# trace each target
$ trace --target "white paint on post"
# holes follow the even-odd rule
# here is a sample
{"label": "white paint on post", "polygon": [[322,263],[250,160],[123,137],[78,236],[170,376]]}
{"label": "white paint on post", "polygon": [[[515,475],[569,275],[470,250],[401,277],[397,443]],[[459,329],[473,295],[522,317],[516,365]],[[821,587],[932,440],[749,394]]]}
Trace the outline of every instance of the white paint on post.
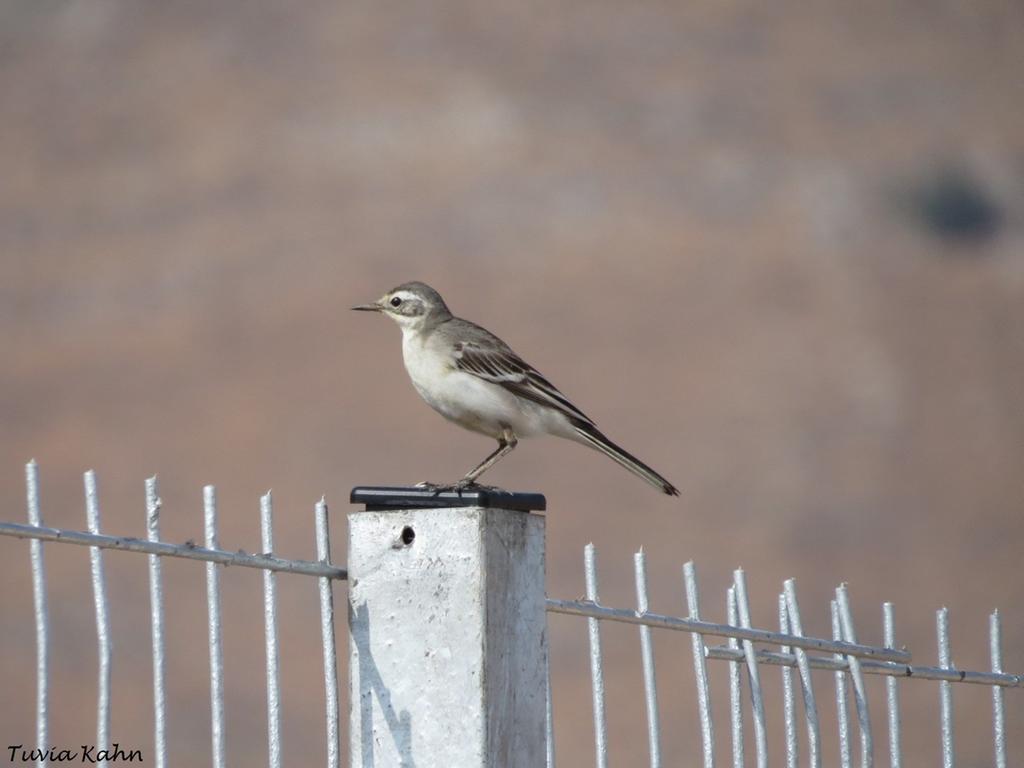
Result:
{"label": "white paint on post", "polygon": [[546,670],[547,649],[544,582],[544,517],[519,511],[465,507],[461,508],[353,512],[349,514],[350,760],[351,768],[426,765],[532,768],[545,764]]}

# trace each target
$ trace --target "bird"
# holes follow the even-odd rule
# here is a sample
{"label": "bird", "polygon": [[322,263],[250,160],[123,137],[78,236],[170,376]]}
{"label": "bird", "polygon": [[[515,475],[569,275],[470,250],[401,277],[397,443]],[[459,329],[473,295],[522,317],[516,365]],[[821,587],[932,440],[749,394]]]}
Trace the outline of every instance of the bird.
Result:
{"label": "bird", "polygon": [[477,479],[516,447],[520,438],[551,435],[574,441],[601,452],[666,495],[679,496],[679,490],[663,476],[606,437],[588,417],[535,368],[524,361],[508,344],[481,326],[453,315],[441,295],[426,283],[415,281],[401,284],[371,303],[354,306],[351,310],[382,313],[397,323],[402,332],[403,363],[417,393],[438,413],[461,427],[496,439],[498,447],[459,481],[448,486],[421,482],[420,487],[459,490],[478,486]]}

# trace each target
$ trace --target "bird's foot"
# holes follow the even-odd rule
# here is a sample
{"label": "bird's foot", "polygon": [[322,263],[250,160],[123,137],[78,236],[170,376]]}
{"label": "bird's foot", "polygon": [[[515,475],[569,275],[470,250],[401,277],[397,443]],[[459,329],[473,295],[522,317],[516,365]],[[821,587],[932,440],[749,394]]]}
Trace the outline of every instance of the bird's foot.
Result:
{"label": "bird's foot", "polygon": [[436,494],[447,491],[460,492],[466,490],[481,490],[495,492],[503,492],[503,489],[493,486],[483,485],[471,479],[464,478],[454,483],[434,483],[426,481],[417,483],[414,487],[430,491]]}

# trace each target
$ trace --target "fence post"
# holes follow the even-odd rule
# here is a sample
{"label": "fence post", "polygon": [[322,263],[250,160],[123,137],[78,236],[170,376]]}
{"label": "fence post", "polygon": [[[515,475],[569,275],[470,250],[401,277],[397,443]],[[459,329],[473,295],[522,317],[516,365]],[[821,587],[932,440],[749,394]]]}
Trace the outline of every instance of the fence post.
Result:
{"label": "fence post", "polygon": [[535,768],[545,763],[546,680],[547,648],[544,576],[544,517],[530,512],[545,509],[544,496],[477,489],[440,493],[414,488],[355,488],[350,499],[366,508],[349,513],[350,768],[427,765],[499,768]]}

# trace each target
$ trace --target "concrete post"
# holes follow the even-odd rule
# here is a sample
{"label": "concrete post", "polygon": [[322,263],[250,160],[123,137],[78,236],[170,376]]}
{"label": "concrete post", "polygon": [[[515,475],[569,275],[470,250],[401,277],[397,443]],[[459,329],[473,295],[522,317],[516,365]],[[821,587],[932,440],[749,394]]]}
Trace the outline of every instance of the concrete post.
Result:
{"label": "concrete post", "polygon": [[351,501],[366,504],[366,510],[349,513],[350,731],[350,767],[536,768],[545,764],[546,675],[547,653],[544,576],[544,517],[530,512],[544,509],[544,496],[476,490],[438,494],[407,488],[356,488]]}

